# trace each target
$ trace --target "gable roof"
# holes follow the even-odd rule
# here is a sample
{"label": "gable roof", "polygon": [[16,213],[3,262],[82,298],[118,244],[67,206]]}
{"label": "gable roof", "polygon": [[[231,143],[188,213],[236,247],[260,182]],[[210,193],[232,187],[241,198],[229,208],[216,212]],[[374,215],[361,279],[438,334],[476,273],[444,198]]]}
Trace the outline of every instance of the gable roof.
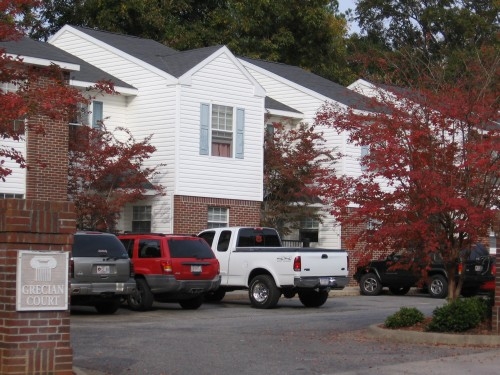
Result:
{"label": "gable roof", "polygon": [[41,42],[33,40],[25,36],[24,36],[19,39],[6,41],[0,41],[0,48],[5,50],[5,53],[23,58],[24,62],[28,64],[48,66],[52,63],[59,66],[64,69],[69,70],[79,70],[80,68],[79,63],[76,57],[54,46]]}
{"label": "gable roof", "polygon": [[327,98],[345,105],[351,108],[368,111],[373,111],[373,106],[368,98],[341,85],[298,67],[289,65],[244,57],[239,57],[239,59],[250,64],[272,73],[280,77],[317,93]]}
{"label": "gable roof", "polygon": [[70,79],[77,81],[82,85],[91,85],[101,80],[112,81],[119,92],[119,88],[130,89],[134,90],[134,87],[102,70],[71,54],[57,47],[50,44],[34,40],[24,36],[21,39],[13,41],[4,41],[0,42],[0,48],[5,49],[6,53],[21,57],[27,63],[37,65],[48,65],[52,63],[58,65],[63,69],[70,70]]}
{"label": "gable roof", "polygon": [[224,46],[220,45],[190,50],[181,52],[153,40],[122,34],[99,30],[78,26],[71,26],[71,27],[96,39],[122,51],[127,54],[145,62],[150,65],[171,75],[178,78]]}
{"label": "gable roof", "polygon": [[298,118],[303,118],[303,113],[274,99],[270,97],[266,96],[265,99],[265,107],[269,112],[270,114],[274,114],[287,117]]}

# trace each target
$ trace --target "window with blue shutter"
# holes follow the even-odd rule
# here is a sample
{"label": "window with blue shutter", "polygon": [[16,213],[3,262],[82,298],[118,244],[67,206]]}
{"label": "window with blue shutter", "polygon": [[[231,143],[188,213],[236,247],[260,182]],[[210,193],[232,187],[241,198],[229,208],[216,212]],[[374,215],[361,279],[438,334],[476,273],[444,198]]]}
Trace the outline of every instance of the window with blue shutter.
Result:
{"label": "window with blue shutter", "polygon": [[241,108],[237,108],[236,123],[236,140],[235,157],[241,159],[245,158],[244,157],[244,137],[245,115],[245,110]]}
{"label": "window with blue shutter", "polygon": [[103,119],[103,103],[99,101],[95,101],[93,102],[92,121],[92,127],[95,128],[101,128]]}
{"label": "window with blue shutter", "polygon": [[209,125],[210,113],[210,105],[202,103],[200,109],[200,145],[199,149],[200,155],[209,155],[209,131],[210,123]]}

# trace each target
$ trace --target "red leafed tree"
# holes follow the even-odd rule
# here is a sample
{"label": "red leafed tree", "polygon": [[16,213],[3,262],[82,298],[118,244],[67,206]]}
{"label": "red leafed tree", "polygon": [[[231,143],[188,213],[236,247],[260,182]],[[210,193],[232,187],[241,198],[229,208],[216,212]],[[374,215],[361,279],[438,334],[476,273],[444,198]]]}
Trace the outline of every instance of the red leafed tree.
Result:
{"label": "red leafed tree", "polygon": [[151,135],[140,142],[136,140],[128,129],[121,127],[116,128],[113,132],[107,130],[104,125],[100,129],[83,126],[76,127],[70,137],[68,195],[75,204],[77,219],[77,228],[82,229],[94,229],[110,231],[116,230],[116,223],[124,206],[128,203],[135,202],[154,195],[164,194],[163,186],[154,183],[155,178],[160,172],[162,164],[151,167],[144,166],[144,161],[149,158],[156,148],[150,144]]}
{"label": "red leafed tree", "polygon": [[[8,46],[23,37],[22,21],[24,16],[40,2],[29,0],[8,1],[0,0],[0,82],[2,86],[0,90],[0,139],[4,140],[0,144],[0,181],[4,181],[12,173],[12,169],[7,166],[6,161],[11,160],[21,168],[31,167],[26,165],[25,156],[16,145],[25,140],[26,129],[33,133],[43,133],[46,129],[41,125],[35,126],[28,120],[33,117],[41,115],[56,120],[67,118],[74,107],[82,98],[78,91],[68,86],[62,71],[55,66],[45,67],[36,67],[24,63],[22,59],[13,57],[8,54]],[[44,80],[44,85],[38,85],[36,81]],[[41,161],[39,167],[43,167],[43,161]]]}
{"label": "red leafed tree", "polygon": [[468,248],[492,229],[498,231],[498,214],[500,190],[500,136],[498,86],[498,57],[486,64],[471,64],[460,79],[451,84],[434,84],[434,90],[420,89],[404,90],[385,88],[379,91],[374,107],[386,109],[372,113],[360,113],[352,110],[345,112],[332,105],[325,105],[317,116],[316,122],[348,135],[348,142],[370,149],[361,159],[362,168],[359,176],[336,176],[329,181],[328,199],[332,206],[332,213],[342,225],[358,227],[358,233],[350,238],[349,246],[362,250],[360,258],[367,261],[375,252],[405,249],[414,252],[414,257],[426,264],[431,253],[439,253],[444,260],[450,280],[458,279],[457,283],[449,282],[448,298],[455,299],[460,293],[462,281],[456,273],[456,265]]}
{"label": "red leafed tree", "polygon": [[262,210],[261,224],[277,228],[280,233],[284,235],[288,234],[294,229],[298,229],[302,220],[307,218],[321,220],[322,214],[318,209],[318,204],[324,193],[325,186],[323,180],[333,172],[332,164],[333,160],[331,153],[325,146],[325,140],[322,133],[315,130],[314,126],[302,123],[294,127],[286,126],[281,123],[274,123],[272,130],[267,132],[265,137],[264,158],[264,199]]}

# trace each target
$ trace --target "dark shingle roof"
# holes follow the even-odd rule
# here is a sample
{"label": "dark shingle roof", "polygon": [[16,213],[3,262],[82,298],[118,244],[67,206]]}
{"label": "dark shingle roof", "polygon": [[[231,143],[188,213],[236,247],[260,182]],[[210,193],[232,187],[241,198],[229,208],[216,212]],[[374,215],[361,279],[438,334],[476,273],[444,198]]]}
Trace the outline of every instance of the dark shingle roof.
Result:
{"label": "dark shingle roof", "polygon": [[153,40],[104,31],[83,27],[71,26],[74,28],[90,36],[122,51],[178,78],[192,68],[209,56],[223,46],[215,46],[196,49],[180,52]]}
{"label": "dark shingle roof", "polygon": [[238,57],[242,60],[271,72],[290,81],[320,94],[330,99],[356,109],[369,111],[374,109],[368,98],[341,85],[295,66],[244,57]]}
{"label": "dark shingle roof", "polygon": [[27,37],[23,37],[15,41],[7,41],[0,42],[0,48],[4,48],[7,53],[17,55],[24,57],[38,58],[54,62],[58,62],[74,64],[80,66],[80,71],[74,71],[70,73],[72,79],[87,82],[94,83],[101,80],[108,80],[114,83],[114,85],[126,88],[132,88],[134,87],[105,72],[77,57],[69,53],[50,44],[34,40]]}
{"label": "dark shingle roof", "polygon": [[282,103],[276,100],[266,96],[265,101],[265,108],[267,109],[284,111],[291,112],[299,114],[302,114],[302,112],[298,111],[297,110]]}

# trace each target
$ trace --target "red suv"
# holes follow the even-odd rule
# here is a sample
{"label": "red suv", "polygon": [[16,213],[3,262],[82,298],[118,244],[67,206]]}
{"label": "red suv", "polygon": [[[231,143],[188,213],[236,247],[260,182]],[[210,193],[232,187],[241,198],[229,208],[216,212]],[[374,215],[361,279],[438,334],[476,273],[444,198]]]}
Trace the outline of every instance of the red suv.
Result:
{"label": "red suv", "polygon": [[220,270],[219,263],[209,245],[202,239],[195,236],[164,234],[136,234],[130,233],[117,236],[124,245],[130,257],[133,261],[137,286],[136,292],[127,297],[127,301],[131,309],[143,311],[151,309],[153,302],[177,302],[185,309],[198,309],[203,302],[205,294],[216,290],[220,284]]}

